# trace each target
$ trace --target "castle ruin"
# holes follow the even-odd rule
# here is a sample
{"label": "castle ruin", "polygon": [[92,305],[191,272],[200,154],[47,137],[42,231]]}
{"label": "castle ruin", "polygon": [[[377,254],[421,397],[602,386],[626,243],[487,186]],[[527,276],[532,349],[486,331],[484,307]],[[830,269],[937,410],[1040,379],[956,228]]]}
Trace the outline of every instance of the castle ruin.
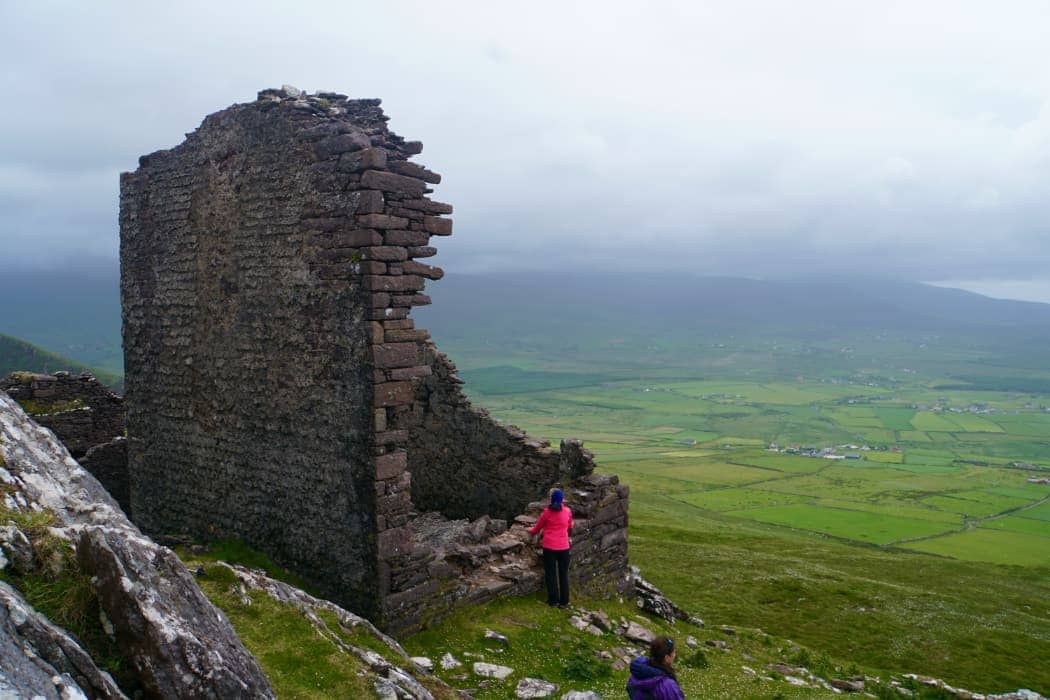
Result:
{"label": "castle ruin", "polygon": [[423,148],[390,132],[378,101],[327,93],[308,95],[289,87],[260,92],[256,101],[211,114],[180,146],[141,157],[139,170],[120,176],[121,273],[131,517],[149,534],[241,539],[302,576],[327,596],[395,632],[412,631],[461,604],[535,590],[542,584],[525,532],[551,485],[563,485],[577,518],[572,572],[576,585],[623,590],[627,584],[627,489],[613,476],[595,475],[590,454],[575,441],[564,441],[560,451],[495,421],[464,398],[453,365],[409,318],[412,307],[429,303],[423,284],[442,278],[443,271],[422,261],[436,254],[430,238],[452,234],[451,206],[428,198],[440,176],[409,160]]}

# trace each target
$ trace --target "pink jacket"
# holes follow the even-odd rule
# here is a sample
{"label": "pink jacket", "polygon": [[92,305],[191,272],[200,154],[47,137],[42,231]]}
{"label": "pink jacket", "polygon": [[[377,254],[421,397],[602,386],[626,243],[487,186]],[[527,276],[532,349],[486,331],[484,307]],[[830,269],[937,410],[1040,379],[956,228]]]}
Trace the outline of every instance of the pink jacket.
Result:
{"label": "pink jacket", "polygon": [[553,511],[549,507],[545,508],[537,522],[528,532],[533,535],[543,530],[542,543],[543,548],[553,550],[570,550],[569,531],[573,526],[573,518],[571,510],[568,506],[563,505],[561,510]]}

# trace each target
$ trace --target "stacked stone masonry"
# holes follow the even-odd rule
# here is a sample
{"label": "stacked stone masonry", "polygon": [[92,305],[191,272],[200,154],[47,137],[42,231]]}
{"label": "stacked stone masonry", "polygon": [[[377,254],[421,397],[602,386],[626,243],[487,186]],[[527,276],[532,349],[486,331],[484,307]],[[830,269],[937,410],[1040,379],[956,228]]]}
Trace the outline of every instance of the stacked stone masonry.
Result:
{"label": "stacked stone masonry", "polygon": [[[409,160],[423,148],[390,132],[378,100],[351,100],[334,92],[308,95],[289,87],[259,92],[258,100],[211,115],[178,147],[141,158],[139,170],[121,177],[121,266],[132,517],[151,534],[241,538],[312,581],[324,594],[395,632],[414,630],[465,600],[536,588],[535,553],[525,556],[520,524],[505,526],[556,483],[564,485],[583,514],[576,542],[576,578],[613,587],[626,585],[626,489],[612,477],[595,477],[589,455],[573,442],[557,451],[473,408],[460,391],[454,368],[409,317],[412,307],[431,303],[424,283],[442,278],[443,270],[421,261],[436,254],[431,239],[452,234],[451,207],[427,197],[441,176]],[[464,557],[461,522],[471,523],[470,545],[488,552]],[[449,548],[429,546],[420,535],[421,522],[432,540],[435,522]]]}
{"label": "stacked stone masonry", "polygon": [[37,423],[51,430],[75,459],[100,481],[126,512],[129,508],[129,497],[123,400],[92,376],[88,374],[73,375],[68,372],[57,372],[51,375],[25,372],[14,372],[0,380],[0,392],[5,392],[26,409]]}

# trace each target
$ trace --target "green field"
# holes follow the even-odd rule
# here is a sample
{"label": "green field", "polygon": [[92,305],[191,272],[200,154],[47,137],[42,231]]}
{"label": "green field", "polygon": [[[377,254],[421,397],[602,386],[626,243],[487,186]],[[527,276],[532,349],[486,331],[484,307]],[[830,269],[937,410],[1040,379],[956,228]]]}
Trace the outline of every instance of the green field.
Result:
{"label": "green field", "polygon": [[[554,443],[564,437],[584,438],[603,470],[617,473],[632,488],[631,557],[648,577],[701,616],[724,623],[755,626],[832,655],[850,658],[873,672],[911,672],[933,675],[980,692],[1000,692],[1021,686],[1050,691],[1050,672],[1022,659],[1050,656],[1050,652],[1050,487],[1025,482],[1039,468],[1050,474],[1050,397],[945,387],[933,379],[912,378],[906,383],[873,382],[863,373],[846,380],[823,377],[691,378],[671,372],[644,378],[609,370],[599,384],[567,386],[581,375],[578,371],[556,388],[476,394],[475,400],[496,415]],[[559,384],[546,376],[542,385]]]}

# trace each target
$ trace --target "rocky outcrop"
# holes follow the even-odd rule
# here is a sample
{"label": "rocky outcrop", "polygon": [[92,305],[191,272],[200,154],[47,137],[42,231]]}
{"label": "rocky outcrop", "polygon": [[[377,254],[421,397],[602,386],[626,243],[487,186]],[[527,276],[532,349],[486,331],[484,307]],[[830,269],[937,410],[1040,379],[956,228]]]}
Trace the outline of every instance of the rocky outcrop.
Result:
{"label": "rocky outcrop", "polygon": [[28,697],[61,700],[80,697],[103,698],[126,698],[109,674],[99,669],[88,653],[66,632],[35,611],[16,590],[0,580],[0,698]]}
{"label": "rocky outcrop", "polygon": [[[144,537],[95,478],[74,461],[52,433],[33,423],[13,400],[0,392],[0,476],[4,489],[4,508],[9,514],[7,525],[18,528],[20,513],[52,514],[55,519],[46,536],[60,540],[58,548],[71,546],[104,615],[106,628],[147,692],[162,697],[248,698],[273,697],[270,686],[254,658],[244,648],[226,618],[206,598],[172,552]],[[47,563],[42,551],[34,553],[41,566]]]}
{"label": "rocky outcrop", "polygon": [[673,624],[676,620],[683,620],[700,627],[704,626],[703,620],[690,614],[668,598],[654,585],[642,577],[640,570],[636,567],[630,567],[636,603],[639,608]]}
{"label": "rocky outcrop", "polygon": [[68,372],[57,372],[51,375],[25,372],[14,372],[0,380],[0,392],[5,392],[18,402],[38,424],[51,430],[75,459],[97,478],[127,513],[129,508],[128,480],[126,450],[123,440],[125,425],[123,400],[88,373],[73,375]]}

